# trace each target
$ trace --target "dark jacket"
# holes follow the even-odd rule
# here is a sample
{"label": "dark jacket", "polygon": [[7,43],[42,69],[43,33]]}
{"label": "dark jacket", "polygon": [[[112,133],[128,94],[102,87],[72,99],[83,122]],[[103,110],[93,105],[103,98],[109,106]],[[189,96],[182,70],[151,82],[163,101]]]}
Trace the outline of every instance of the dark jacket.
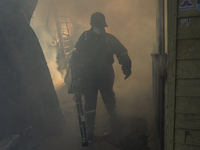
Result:
{"label": "dark jacket", "polygon": [[114,59],[113,57],[115,53],[117,57],[119,62],[122,66],[122,70],[130,70],[131,68],[131,61],[128,55],[127,50],[119,41],[116,37],[108,33],[104,33],[103,35],[99,36],[96,35],[91,28],[90,30],[83,32],[75,46],[76,48],[76,52],[78,52],[80,56],[77,61],[81,63],[83,62],[83,66],[82,75],[87,78],[98,77],[113,76],[114,78],[114,73],[112,65],[114,63]]}

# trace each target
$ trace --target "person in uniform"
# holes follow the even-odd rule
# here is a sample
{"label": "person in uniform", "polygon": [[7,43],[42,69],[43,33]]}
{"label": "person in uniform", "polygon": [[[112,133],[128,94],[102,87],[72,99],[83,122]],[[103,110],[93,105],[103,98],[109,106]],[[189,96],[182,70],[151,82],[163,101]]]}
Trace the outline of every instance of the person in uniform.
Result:
{"label": "person in uniform", "polygon": [[114,57],[113,59],[114,54],[116,55],[120,65],[122,65],[122,70],[124,74],[126,79],[132,74],[131,67],[131,60],[127,52],[127,50],[120,42],[116,37],[111,34],[105,32],[105,27],[108,27],[105,20],[105,16],[100,12],[96,12],[91,15],[91,29],[83,32],[75,46],[76,50],[75,51],[77,57],[75,62],[81,66],[79,73],[82,83],[82,90],[85,97],[85,112],[87,131],[87,136],[89,143],[93,141],[94,137],[94,130],[96,110],[98,89],[99,90],[108,113],[111,119],[115,117],[115,111],[116,105],[115,94],[113,90],[114,78],[114,72],[112,64],[114,63]]}

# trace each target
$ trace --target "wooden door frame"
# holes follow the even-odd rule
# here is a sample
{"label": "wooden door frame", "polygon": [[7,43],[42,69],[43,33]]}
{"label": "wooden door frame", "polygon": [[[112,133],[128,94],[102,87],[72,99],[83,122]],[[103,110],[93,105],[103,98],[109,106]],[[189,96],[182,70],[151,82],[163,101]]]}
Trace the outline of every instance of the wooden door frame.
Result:
{"label": "wooden door frame", "polygon": [[167,68],[168,66],[167,73],[167,97],[165,109],[165,134],[165,150],[174,150],[174,128],[175,120],[174,122],[175,112],[175,93],[176,85],[175,87],[176,81],[176,57],[177,49],[176,51],[177,45],[177,21],[178,9],[177,11],[178,5],[178,0],[168,0],[168,4],[167,2],[168,8],[167,10],[168,14],[168,58],[167,62],[168,62]]}

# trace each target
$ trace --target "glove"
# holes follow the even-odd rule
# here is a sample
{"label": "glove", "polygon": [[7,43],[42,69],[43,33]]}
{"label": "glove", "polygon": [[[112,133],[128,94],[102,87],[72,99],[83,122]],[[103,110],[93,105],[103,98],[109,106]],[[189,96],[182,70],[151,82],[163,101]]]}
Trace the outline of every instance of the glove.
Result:
{"label": "glove", "polygon": [[131,75],[132,71],[130,70],[123,70],[123,74],[125,75],[124,81],[126,79]]}

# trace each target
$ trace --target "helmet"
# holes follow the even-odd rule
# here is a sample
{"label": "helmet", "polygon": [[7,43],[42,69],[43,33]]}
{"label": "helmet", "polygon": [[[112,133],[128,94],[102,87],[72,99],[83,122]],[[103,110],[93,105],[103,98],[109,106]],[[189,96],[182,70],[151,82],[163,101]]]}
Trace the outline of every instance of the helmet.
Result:
{"label": "helmet", "polygon": [[89,23],[93,26],[100,27],[108,27],[105,20],[105,16],[101,13],[99,12],[95,12],[97,13],[93,13],[91,16],[91,21],[90,19],[91,22]]}

